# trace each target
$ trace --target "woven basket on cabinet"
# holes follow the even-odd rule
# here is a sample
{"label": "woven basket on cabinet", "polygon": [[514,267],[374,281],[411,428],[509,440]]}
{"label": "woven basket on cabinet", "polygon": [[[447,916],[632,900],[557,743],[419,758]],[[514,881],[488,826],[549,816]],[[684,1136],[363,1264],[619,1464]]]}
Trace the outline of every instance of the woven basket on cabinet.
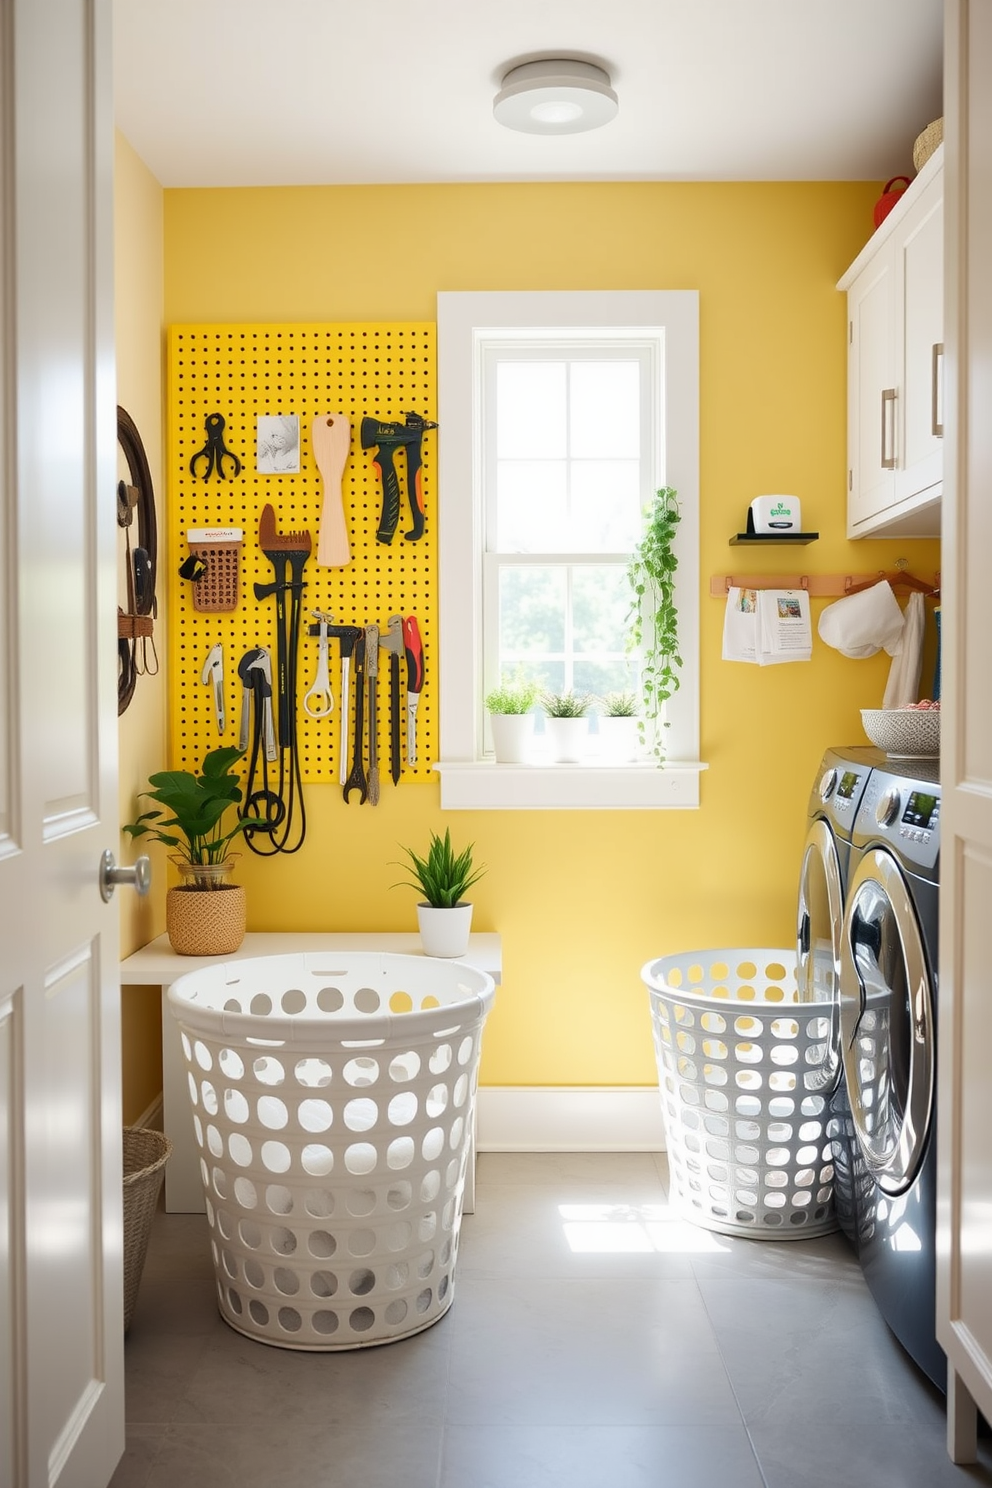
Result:
{"label": "woven basket on cabinet", "polygon": [[913,158],[914,166],[917,172],[921,170],[926,162],[943,141],[943,116],[928,125],[916,139],[913,149]]}

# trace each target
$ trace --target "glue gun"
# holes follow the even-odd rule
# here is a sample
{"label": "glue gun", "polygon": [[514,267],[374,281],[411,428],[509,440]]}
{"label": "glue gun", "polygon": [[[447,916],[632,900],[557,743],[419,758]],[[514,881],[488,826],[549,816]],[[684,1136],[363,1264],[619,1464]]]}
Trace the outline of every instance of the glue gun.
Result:
{"label": "glue gun", "polygon": [[381,479],[383,490],[382,514],[376,536],[379,542],[390,543],[396,530],[399,513],[399,482],[395,462],[395,451],[405,447],[407,472],[407,493],[413,521],[413,528],[404,534],[406,540],[415,541],[423,535],[425,520],[421,477],[423,432],[439,427],[413,411],[404,415],[405,422],[395,421],[385,422],[369,416],[363,417],[361,425],[361,446],[366,450],[378,446],[378,455],[374,465]]}

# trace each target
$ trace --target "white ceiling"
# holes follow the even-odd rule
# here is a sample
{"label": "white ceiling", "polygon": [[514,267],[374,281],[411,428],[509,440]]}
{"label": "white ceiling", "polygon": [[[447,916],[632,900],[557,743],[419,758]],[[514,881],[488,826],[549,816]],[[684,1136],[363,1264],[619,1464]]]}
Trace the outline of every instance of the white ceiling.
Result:
{"label": "white ceiling", "polygon": [[[533,180],[879,180],[910,168],[913,138],[941,112],[942,0],[335,0],[114,0],[116,113],[118,126],[164,187]],[[549,138],[515,134],[494,121],[491,102],[506,68],[534,56],[567,55],[605,64],[621,101],[618,118],[595,133]]]}

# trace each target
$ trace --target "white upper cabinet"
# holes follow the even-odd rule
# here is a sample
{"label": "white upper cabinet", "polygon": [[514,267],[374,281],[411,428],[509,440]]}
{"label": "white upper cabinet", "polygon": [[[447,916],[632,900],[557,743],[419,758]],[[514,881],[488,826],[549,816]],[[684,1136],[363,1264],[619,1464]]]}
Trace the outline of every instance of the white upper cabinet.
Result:
{"label": "white upper cabinet", "polygon": [[943,150],[939,147],[838,284],[848,295],[848,536],[939,537],[943,470],[942,440],[943,314]]}

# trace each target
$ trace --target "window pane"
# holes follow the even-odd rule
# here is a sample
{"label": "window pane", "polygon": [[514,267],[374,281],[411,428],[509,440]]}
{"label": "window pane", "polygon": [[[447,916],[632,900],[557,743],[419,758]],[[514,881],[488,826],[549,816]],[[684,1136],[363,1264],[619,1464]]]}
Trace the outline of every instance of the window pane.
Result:
{"label": "window pane", "polygon": [[626,632],[625,619],[630,603],[630,593],[624,570],[618,566],[597,566],[573,569],[573,621],[574,649],[576,653],[609,652],[623,656]]}
{"label": "window pane", "polygon": [[[600,700],[609,692],[637,692],[637,669],[631,660],[595,661],[588,659],[576,659],[574,669],[574,689],[581,694],[590,694]],[[602,712],[601,707],[593,711]]]}
{"label": "window pane", "polygon": [[499,659],[501,673],[520,659],[526,666],[549,653],[563,654],[565,644],[566,569],[559,567],[502,567],[499,578]]}
{"label": "window pane", "polygon": [[501,362],[496,368],[496,451],[498,459],[561,459],[567,454],[566,415],[566,365],[562,362]]}
{"label": "window pane", "polygon": [[564,546],[564,551],[614,553],[631,552],[640,537],[642,497],[640,482],[640,464],[636,461],[590,461],[574,462],[571,468],[571,518],[568,524],[568,540]]}
{"label": "window pane", "polygon": [[640,364],[632,361],[577,361],[571,364],[570,443],[572,456],[582,458],[638,458],[640,451]]}
{"label": "window pane", "polygon": [[569,551],[562,539],[567,530],[566,483],[566,466],[564,461],[514,461],[499,461],[497,468],[497,518],[496,551],[521,553]]}

